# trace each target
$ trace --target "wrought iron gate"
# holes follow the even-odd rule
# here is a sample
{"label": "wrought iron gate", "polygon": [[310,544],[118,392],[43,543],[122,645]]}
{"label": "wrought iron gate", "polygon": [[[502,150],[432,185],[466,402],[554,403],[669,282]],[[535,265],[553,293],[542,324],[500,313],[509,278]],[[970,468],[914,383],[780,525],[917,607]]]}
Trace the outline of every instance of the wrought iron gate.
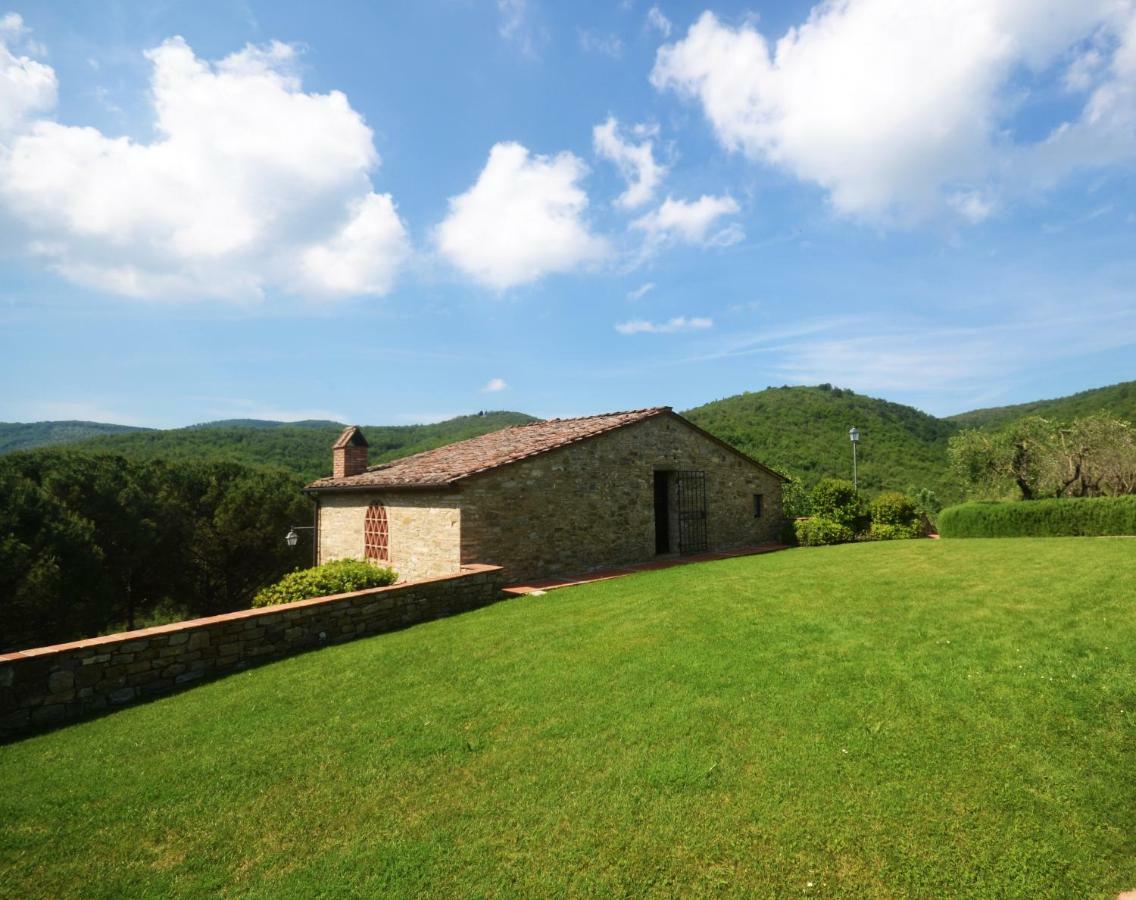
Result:
{"label": "wrought iron gate", "polygon": [[678,521],[679,531],[679,553],[688,553],[704,551],[708,548],[707,525],[707,506],[706,473],[702,471],[676,471],[674,475],[677,488]]}

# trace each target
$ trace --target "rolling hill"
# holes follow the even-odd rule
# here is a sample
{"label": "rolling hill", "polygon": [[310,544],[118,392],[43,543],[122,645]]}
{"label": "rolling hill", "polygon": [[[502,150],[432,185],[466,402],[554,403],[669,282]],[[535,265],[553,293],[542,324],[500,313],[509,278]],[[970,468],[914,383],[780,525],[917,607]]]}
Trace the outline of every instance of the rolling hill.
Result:
{"label": "rolling hill", "polygon": [[[860,484],[867,490],[930,488],[944,501],[963,499],[946,470],[946,447],[951,436],[966,427],[999,428],[1024,415],[1037,414],[1065,420],[1101,412],[1136,421],[1136,382],[1126,382],[1061,398],[968,412],[945,418],[934,417],[911,407],[826,385],[778,387],[731,396],[684,411],[684,415],[708,431],[771,466],[801,480],[807,488],[824,475],[851,477],[851,449],[847,430],[854,425],[862,432],[858,449]],[[64,443],[82,451],[111,452],[137,459],[169,459],[224,460],[284,467],[310,480],[330,473],[330,446],[343,425],[328,421],[281,422],[241,419],[210,422],[179,429],[151,430],[83,422],[51,422],[0,425],[0,452]],[[425,425],[365,426],[373,462],[381,462],[534,419],[521,412],[493,411]]]}
{"label": "rolling hill", "polygon": [[146,432],[150,429],[130,426],[74,420],[25,423],[0,422],[0,454],[41,447],[75,443],[103,435]]}
{"label": "rolling hill", "polygon": [[686,411],[682,414],[706,430],[769,465],[810,485],[824,475],[852,477],[852,451],[848,431],[853,425],[861,431],[858,453],[859,484],[870,491],[929,487],[943,499],[953,499],[958,492],[946,474],[946,449],[949,438],[960,429],[957,425],[903,405],[862,395],[849,390],[824,385],[816,387],[783,387],[739,394]]}
{"label": "rolling hill", "polygon": [[982,428],[998,428],[1026,415],[1037,415],[1060,420],[1074,419],[1100,412],[1105,413],[1130,421],[1136,421],[1136,380],[1085,391],[1059,398],[1001,407],[984,408],[951,416],[947,419],[963,427]]}
{"label": "rolling hill", "polygon": [[[77,450],[114,453],[133,459],[165,459],[224,460],[257,465],[277,466],[297,473],[308,481],[331,473],[330,448],[343,426],[337,423],[312,422],[231,425],[227,423],[168,430],[97,437],[71,445]],[[371,448],[370,461],[376,463],[422,451],[516,424],[533,421],[533,417],[518,412],[492,411],[431,424],[395,426],[362,426]]]}

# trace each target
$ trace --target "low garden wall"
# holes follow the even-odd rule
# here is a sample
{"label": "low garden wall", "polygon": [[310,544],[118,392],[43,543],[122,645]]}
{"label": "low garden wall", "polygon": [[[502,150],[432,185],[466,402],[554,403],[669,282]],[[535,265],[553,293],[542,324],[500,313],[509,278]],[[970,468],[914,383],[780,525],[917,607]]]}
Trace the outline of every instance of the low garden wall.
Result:
{"label": "low garden wall", "polygon": [[384,632],[487,605],[502,597],[502,569],[496,565],[469,565],[454,575],[214,616],[79,641],[0,655],[0,739],[66,722],[100,711],[178,690],[194,683],[326,644]]}

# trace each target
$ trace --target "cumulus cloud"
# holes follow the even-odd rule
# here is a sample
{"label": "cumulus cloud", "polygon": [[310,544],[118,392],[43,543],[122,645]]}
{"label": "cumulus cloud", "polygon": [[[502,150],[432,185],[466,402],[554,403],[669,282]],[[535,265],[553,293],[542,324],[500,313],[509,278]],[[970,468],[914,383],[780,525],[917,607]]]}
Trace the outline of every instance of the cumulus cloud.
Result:
{"label": "cumulus cloud", "polygon": [[653,143],[649,138],[637,144],[624,140],[619,136],[617,119],[609,116],[605,122],[593,128],[593,146],[597,155],[612,162],[627,184],[627,189],[615,201],[617,205],[625,209],[634,209],[650,201],[656,189],[667,173],[667,167],[654,160]]}
{"label": "cumulus cloud", "polygon": [[483,392],[499,392],[504,390],[508,387],[507,382],[502,378],[496,377],[490,379],[482,389]]}
{"label": "cumulus cloud", "polygon": [[309,290],[318,292],[323,290],[344,294],[384,294],[390,292],[397,272],[411,251],[405,231],[390,196],[369,193],[351,204],[350,217],[340,230],[322,243],[309,246],[301,256],[301,270],[304,283]]}
{"label": "cumulus cloud", "polygon": [[678,316],[663,322],[658,323],[643,319],[630,320],[625,322],[619,323],[614,326],[617,332],[624,335],[632,335],[642,333],[651,333],[656,334],[708,329],[713,326],[713,322],[710,318]]}
{"label": "cumulus cloud", "polygon": [[589,170],[574,154],[565,151],[553,157],[530,154],[527,148],[515,142],[496,143],[475,184],[466,192],[450,199],[448,215],[436,229],[435,238],[440,254],[461,271],[486,285],[499,290],[534,281],[550,273],[570,271],[605,257],[610,252],[606,240],[591,233],[584,216],[589,200],[579,183]]}
{"label": "cumulus cloud", "polygon": [[711,228],[721,217],[737,213],[740,209],[737,203],[730,195],[716,196],[704,195],[695,201],[676,200],[669,197],[656,209],[633,222],[631,226],[644,232],[650,245],[671,241],[699,244],[728,245],[740,241],[745,236],[739,225],[732,225],[711,234]]}
{"label": "cumulus cloud", "polygon": [[27,41],[28,30],[17,13],[9,13],[0,18],[0,147],[4,145],[5,137],[18,130],[29,117],[52,108],[56,102],[57,82],[53,68],[25,55],[18,55],[11,49]]}
{"label": "cumulus cloud", "polygon": [[[947,0],[930,4],[896,0],[829,0],[814,7],[807,20],[772,43],[752,24],[728,25],[706,11],[680,41],[660,47],[650,79],[655,87],[698,100],[721,145],[823,187],[839,213],[875,219],[915,219],[947,209],[975,221],[990,211],[988,191],[1024,173],[1063,173],[1079,165],[1105,165],[1135,158],[1136,6],[1129,0],[1032,0]],[[1081,114],[1041,142],[1016,142],[1010,123],[1021,77],[1043,86],[1047,70],[1092,38],[1091,52],[1078,56],[1064,81],[1087,94]]]}
{"label": "cumulus cloud", "polygon": [[190,296],[254,299],[270,288],[324,295],[386,292],[410,247],[391,196],[373,193],[368,173],[380,164],[370,129],[341,92],[305,93],[294,70],[296,50],[287,44],[249,46],[215,63],[199,59],[183,39],[175,36],[146,54],[152,66],[151,95],[155,117],[153,141],[143,142],[41,119],[28,123],[0,153],[0,202],[27,232],[29,249],[70,279],[106,291],[141,297]]}

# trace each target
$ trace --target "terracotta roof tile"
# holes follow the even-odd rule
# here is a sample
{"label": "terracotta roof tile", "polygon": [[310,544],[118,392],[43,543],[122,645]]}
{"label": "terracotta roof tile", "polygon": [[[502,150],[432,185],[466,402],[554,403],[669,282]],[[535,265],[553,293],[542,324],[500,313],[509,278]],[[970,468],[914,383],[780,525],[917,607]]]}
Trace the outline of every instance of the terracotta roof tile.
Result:
{"label": "terracotta roof tile", "polygon": [[[445,487],[460,479],[567,445],[670,411],[670,407],[655,407],[645,409],[566,419],[554,419],[518,425],[369,468],[361,474],[344,477],[327,477],[313,482],[307,487],[312,490],[343,488],[416,488]],[[349,428],[336,443],[337,448],[348,439]]]}

